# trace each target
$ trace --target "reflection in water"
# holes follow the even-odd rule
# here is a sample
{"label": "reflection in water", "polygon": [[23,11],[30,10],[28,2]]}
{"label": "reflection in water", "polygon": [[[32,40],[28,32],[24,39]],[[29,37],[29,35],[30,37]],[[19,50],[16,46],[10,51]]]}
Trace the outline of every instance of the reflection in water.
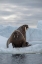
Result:
{"label": "reflection in water", "polygon": [[24,54],[18,55],[6,54],[0,54],[0,64],[42,64],[42,54]]}
{"label": "reflection in water", "polygon": [[15,54],[17,55],[12,55],[13,59],[11,60],[15,62],[15,64],[25,64],[25,58],[26,58],[25,54]]}
{"label": "reflection in water", "polygon": [[12,58],[13,57],[17,58],[15,57],[19,58],[17,57],[24,58],[25,56],[25,54],[12,54]]}

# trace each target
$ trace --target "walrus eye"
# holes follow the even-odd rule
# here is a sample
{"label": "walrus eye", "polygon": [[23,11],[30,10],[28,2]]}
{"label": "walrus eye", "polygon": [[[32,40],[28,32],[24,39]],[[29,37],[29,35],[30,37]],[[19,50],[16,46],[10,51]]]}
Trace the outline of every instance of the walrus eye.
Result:
{"label": "walrus eye", "polygon": [[14,37],[15,39],[15,34]]}
{"label": "walrus eye", "polygon": [[26,32],[26,28],[25,26],[25,30]]}

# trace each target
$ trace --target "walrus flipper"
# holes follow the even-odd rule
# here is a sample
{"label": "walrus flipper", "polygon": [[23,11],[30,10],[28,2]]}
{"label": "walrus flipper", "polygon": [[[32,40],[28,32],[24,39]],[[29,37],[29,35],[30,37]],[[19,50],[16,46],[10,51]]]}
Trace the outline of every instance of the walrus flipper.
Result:
{"label": "walrus flipper", "polygon": [[12,42],[13,49],[15,46]]}

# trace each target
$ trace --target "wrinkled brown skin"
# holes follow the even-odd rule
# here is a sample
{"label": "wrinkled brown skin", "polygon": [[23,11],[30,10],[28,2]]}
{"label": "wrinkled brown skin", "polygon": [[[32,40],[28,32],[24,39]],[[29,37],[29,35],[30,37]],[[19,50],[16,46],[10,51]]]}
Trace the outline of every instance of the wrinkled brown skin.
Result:
{"label": "wrinkled brown skin", "polygon": [[[23,47],[27,46],[26,41],[24,37],[20,31],[16,30],[16,32],[15,30],[7,41],[7,49],[8,47],[8,46],[11,42],[14,49],[15,46],[16,47]],[[15,39],[14,37],[15,34]],[[18,38],[17,36],[18,34]]]}

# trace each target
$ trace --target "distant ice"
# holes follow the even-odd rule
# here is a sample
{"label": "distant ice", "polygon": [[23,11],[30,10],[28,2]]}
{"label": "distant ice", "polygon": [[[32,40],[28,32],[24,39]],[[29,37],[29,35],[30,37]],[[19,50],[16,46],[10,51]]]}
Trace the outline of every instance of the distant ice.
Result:
{"label": "distant ice", "polygon": [[26,35],[27,37],[26,36],[27,40],[28,41],[30,42],[31,41],[40,41],[41,43],[42,39],[42,30],[37,28],[29,28],[27,31]]}
{"label": "distant ice", "polygon": [[2,47],[6,48],[6,46],[7,38],[2,36],[0,36],[0,49]]}
{"label": "distant ice", "polygon": [[[8,38],[11,34],[13,31],[17,29],[17,27],[10,26],[9,24],[8,26],[4,25],[6,26],[2,25],[4,26],[0,25],[0,35]],[[6,35],[6,33],[7,33],[7,34]]]}
{"label": "distant ice", "polygon": [[42,29],[42,20],[39,20],[37,26],[37,28]]}

